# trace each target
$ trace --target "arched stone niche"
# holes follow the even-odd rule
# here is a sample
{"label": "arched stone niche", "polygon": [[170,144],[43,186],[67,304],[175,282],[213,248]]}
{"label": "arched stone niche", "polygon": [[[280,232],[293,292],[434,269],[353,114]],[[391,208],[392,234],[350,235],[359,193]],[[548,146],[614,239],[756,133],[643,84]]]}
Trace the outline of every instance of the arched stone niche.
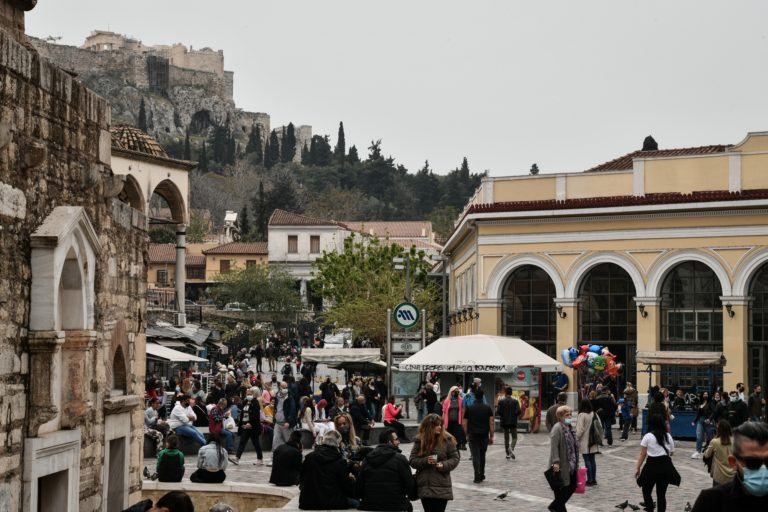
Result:
{"label": "arched stone niche", "polygon": [[91,405],[89,401],[90,357],[96,334],[93,330],[95,320],[94,315],[96,261],[101,248],[95,231],[83,207],[60,206],[55,208],[31,237],[32,254],[31,258],[32,280],[30,312],[30,343],[31,375],[30,388],[33,400],[28,433],[31,437],[65,428],[76,428],[83,420]]}

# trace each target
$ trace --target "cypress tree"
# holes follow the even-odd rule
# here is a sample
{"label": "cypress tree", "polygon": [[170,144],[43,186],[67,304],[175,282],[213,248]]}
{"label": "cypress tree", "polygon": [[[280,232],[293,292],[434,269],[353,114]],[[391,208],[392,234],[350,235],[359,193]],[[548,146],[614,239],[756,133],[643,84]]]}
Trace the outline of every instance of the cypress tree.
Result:
{"label": "cypress tree", "polygon": [[206,146],[206,142],[204,140],[199,158],[199,162],[198,166],[201,171],[208,171],[208,159]]}
{"label": "cypress tree", "polygon": [[295,156],[296,150],[296,142],[295,129],[293,124],[289,123],[287,129],[284,133],[282,142],[281,153],[281,161],[284,163],[291,162]]}
{"label": "cypress tree", "polygon": [[234,138],[230,134],[227,140],[226,163],[233,165],[235,162],[237,150],[236,142]]}
{"label": "cypress tree", "polygon": [[253,229],[253,238],[259,241],[263,241],[267,239],[268,213],[268,208],[266,195],[264,191],[263,181],[260,181],[257,195],[252,200],[252,211],[254,212],[255,222]]}
{"label": "cypress tree", "polygon": [[343,122],[340,122],[338,131],[337,140],[337,144],[334,150],[334,154],[342,167],[344,166],[346,151],[345,136]]}
{"label": "cypress tree", "polygon": [[250,237],[250,233],[251,229],[248,217],[248,208],[247,204],[244,204],[240,213],[239,221],[240,233],[240,239],[243,241],[249,241]]}
{"label": "cypress tree", "polygon": [[353,165],[354,165],[360,162],[360,161],[357,149],[355,145],[354,145],[350,147],[349,152],[347,158],[347,162],[348,162]]}
{"label": "cypress tree", "polygon": [[302,165],[310,165],[310,150],[309,148],[306,144],[302,147],[301,160]]}
{"label": "cypress tree", "polygon": [[280,143],[276,131],[272,130],[267,148],[265,150],[264,164],[267,169],[271,168],[275,165],[280,162]]}
{"label": "cypress tree", "polygon": [[264,158],[264,154],[262,140],[261,124],[256,124],[251,129],[248,142],[245,150],[247,154],[253,154],[257,163],[263,164]]}
{"label": "cypress tree", "polygon": [[142,97],[139,110],[138,117],[138,128],[144,132],[148,132],[147,120],[145,103],[143,97]]}
{"label": "cypress tree", "polygon": [[186,160],[191,160],[191,149],[189,136],[189,132],[188,129],[185,136],[184,147],[183,158]]}

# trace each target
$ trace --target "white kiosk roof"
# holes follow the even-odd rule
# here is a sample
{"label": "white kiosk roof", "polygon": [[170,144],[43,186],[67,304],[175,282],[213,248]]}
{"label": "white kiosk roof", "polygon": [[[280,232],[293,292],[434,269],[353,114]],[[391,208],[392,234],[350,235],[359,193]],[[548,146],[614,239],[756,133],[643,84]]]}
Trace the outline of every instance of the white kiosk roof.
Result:
{"label": "white kiosk roof", "polygon": [[301,355],[302,361],[328,364],[353,362],[358,363],[372,363],[376,364],[380,363],[380,350],[377,348],[342,348],[338,349],[316,348],[307,348],[302,350]]}
{"label": "white kiosk roof", "polygon": [[146,356],[173,362],[208,362],[207,359],[202,358],[153,343],[146,343]]}
{"label": "white kiosk roof", "polygon": [[543,372],[552,372],[560,370],[562,366],[559,362],[517,337],[510,337],[483,335],[470,335],[440,338],[399,364],[399,371],[410,371],[490,373],[510,373],[519,367],[538,367]]}

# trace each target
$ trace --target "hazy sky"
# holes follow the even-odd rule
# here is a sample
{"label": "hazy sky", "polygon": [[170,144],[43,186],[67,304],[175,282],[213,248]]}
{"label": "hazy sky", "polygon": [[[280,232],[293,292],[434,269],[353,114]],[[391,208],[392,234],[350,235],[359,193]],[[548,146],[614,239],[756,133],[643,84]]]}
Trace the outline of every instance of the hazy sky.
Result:
{"label": "hazy sky", "polygon": [[334,145],[339,120],[344,122],[348,147],[355,143],[363,156],[372,139],[382,139],[382,150],[414,173],[426,160],[440,174],[458,166],[465,155],[473,172],[488,169],[493,176],[526,174],[534,161],[543,172],[578,171],[640,148],[643,138],[652,133],[661,148],[737,143],[750,131],[768,131],[768,2],[704,0],[580,1],[337,0],[221,1],[204,0],[43,0],[27,16],[27,33],[37,36],[61,36],[63,44],[80,45],[92,29],[107,29],[136,37],[148,45],[181,42],[198,48],[207,46],[225,51],[225,68],[235,72],[235,101],[241,109],[270,113],[273,127],[290,122],[312,125],[314,134],[329,134]]}

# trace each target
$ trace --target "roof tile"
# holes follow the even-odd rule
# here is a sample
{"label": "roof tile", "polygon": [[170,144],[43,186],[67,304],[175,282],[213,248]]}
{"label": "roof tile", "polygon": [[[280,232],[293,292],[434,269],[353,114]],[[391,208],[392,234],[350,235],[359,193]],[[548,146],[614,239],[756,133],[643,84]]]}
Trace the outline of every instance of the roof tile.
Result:
{"label": "roof tile", "polygon": [[342,223],[331,220],[327,220],[310,217],[303,215],[294,213],[279,209],[275,209],[270,217],[268,225],[273,226],[338,226],[344,228],[348,227]]}
{"label": "roof tile", "polygon": [[584,172],[596,172],[620,170],[631,170],[633,167],[633,158],[654,158],[684,156],[712,154],[724,152],[732,146],[726,145],[710,145],[706,146],[683,148],[644,151],[640,150],[632,152],[589,169]]}
{"label": "roof tile", "polygon": [[243,254],[266,255],[268,254],[268,246],[267,242],[253,242],[249,243],[241,242],[233,242],[221,245],[203,251],[203,254],[207,255],[212,254]]}
{"label": "roof tile", "polygon": [[[168,263],[175,264],[176,260],[176,248],[175,244],[149,244],[149,253],[150,263]],[[186,254],[185,261],[185,266],[205,266],[205,257],[201,255],[194,255]]]}
{"label": "roof tile", "polygon": [[393,221],[389,222],[383,221],[344,221],[343,223],[352,230],[382,238],[431,238],[432,232],[432,225],[430,221]]}

